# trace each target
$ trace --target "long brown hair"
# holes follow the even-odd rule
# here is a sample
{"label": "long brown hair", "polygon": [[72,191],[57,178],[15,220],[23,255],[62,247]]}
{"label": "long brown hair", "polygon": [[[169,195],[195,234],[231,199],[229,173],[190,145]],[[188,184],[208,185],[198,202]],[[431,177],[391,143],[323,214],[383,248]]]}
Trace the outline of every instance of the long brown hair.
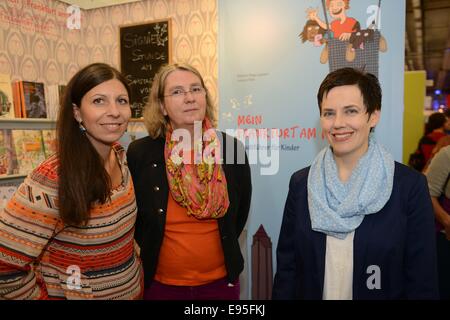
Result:
{"label": "long brown hair", "polygon": [[200,80],[203,87],[206,91],[206,115],[214,126],[216,124],[213,107],[212,100],[204,82],[203,78],[198,70],[189,64],[183,63],[175,63],[162,66],[154,78],[152,82],[149,99],[144,109],[143,118],[144,116],[144,123],[150,136],[155,139],[159,137],[164,137],[169,120],[167,116],[164,116],[160,106],[163,102],[163,98],[165,87],[165,81],[170,73],[177,70],[188,71],[197,76]]}
{"label": "long brown hair", "polygon": [[73,108],[74,104],[82,109],[81,101],[85,94],[96,86],[108,80],[115,79],[121,81],[130,96],[130,90],[126,80],[118,70],[104,63],[95,63],[87,66],[76,73],[69,82],[61,99],[57,125],[59,168],[58,174],[59,178],[59,210],[60,216],[65,224],[74,225],[82,225],[87,223],[90,217],[90,210],[93,203],[97,202],[104,203],[109,199],[111,190],[111,180],[104,167],[103,161],[99,154],[89,140],[84,132],[80,130],[79,123],[74,119]]}

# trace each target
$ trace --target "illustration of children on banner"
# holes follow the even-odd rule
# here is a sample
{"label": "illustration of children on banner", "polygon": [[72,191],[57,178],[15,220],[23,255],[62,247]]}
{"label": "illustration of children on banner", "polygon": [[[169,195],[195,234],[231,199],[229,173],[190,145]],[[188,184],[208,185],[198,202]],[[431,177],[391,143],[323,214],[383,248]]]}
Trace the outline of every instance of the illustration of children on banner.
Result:
{"label": "illustration of children on banner", "polygon": [[[313,43],[314,47],[324,45],[319,61],[323,64],[329,62],[329,66],[330,72],[343,67],[354,67],[378,75],[378,51],[384,52],[388,50],[386,41],[379,31],[380,12],[381,0],[378,1],[378,6],[370,6],[377,8],[371,23],[363,30],[360,22],[354,18],[349,16],[348,12],[350,8],[350,0],[323,0],[321,1],[325,22],[319,16],[319,9],[310,7],[306,11],[307,20],[302,32],[299,35],[303,43],[307,41]],[[328,20],[328,14],[331,19],[331,21]],[[367,12],[370,12],[369,7]]]}

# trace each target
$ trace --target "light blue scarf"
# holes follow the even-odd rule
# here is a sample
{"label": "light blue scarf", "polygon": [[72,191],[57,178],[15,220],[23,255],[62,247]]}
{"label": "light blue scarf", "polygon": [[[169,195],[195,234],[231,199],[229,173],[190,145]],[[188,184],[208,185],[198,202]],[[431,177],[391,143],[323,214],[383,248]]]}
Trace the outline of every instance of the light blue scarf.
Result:
{"label": "light blue scarf", "polygon": [[336,163],[334,159],[331,147],[324,148],[313,161],[308,176],[308,200],[312,229],[343,240],[347,234],[355,230],[362,222],[365,215],[376,213],[381,210],[389,199],[392,191],[395,164],[392,156],[370,136],[368,150],[359,160],[348,181],[344,183],[339,179]]}

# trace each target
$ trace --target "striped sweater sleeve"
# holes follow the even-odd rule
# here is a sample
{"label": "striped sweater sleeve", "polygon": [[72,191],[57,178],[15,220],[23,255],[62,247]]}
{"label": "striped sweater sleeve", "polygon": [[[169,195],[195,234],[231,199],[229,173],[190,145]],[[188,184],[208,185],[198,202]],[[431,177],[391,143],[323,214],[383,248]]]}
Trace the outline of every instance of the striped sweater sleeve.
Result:
{"label": "striped sweater sleeve", "polygon": [[59,216],[57,206],[57,186],[55,170],[53,166],[52,159],[48,159],[30,174],[20,186],[6,206],[0,213],[0,299],[42,299],[46,297],[46,291],[40,280],[39,273],[33,266],[33,262],[39,257],[52,237],[59,222]]}

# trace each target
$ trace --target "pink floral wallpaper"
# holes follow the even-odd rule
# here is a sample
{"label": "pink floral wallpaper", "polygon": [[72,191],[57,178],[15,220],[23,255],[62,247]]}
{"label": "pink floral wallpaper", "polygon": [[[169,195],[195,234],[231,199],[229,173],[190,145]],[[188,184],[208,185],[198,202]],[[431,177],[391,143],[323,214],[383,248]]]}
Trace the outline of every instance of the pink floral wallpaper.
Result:
{"label": "pink floral wallpaper", "polygon": [[216,105],[218,100],[217,85],[218,68],[217,49],[217,0],[144,0],[132,3],[90,10],[81,10],[81,30],[70,30],[66,24],[68,16],[66,12],[68,5],[56,0],[1,0],[0,5],[0,73],[6,73],[11,75],[12,80],[26,80],[43,82],[48,85],[53,84],[65,84],[80,67],[93,62],[106,62],[119,68],[119,38],[118,31],[120,25],[142,23],[148,21],[172,18],[172,61],[187,62],[197,67],[204,77]]}

